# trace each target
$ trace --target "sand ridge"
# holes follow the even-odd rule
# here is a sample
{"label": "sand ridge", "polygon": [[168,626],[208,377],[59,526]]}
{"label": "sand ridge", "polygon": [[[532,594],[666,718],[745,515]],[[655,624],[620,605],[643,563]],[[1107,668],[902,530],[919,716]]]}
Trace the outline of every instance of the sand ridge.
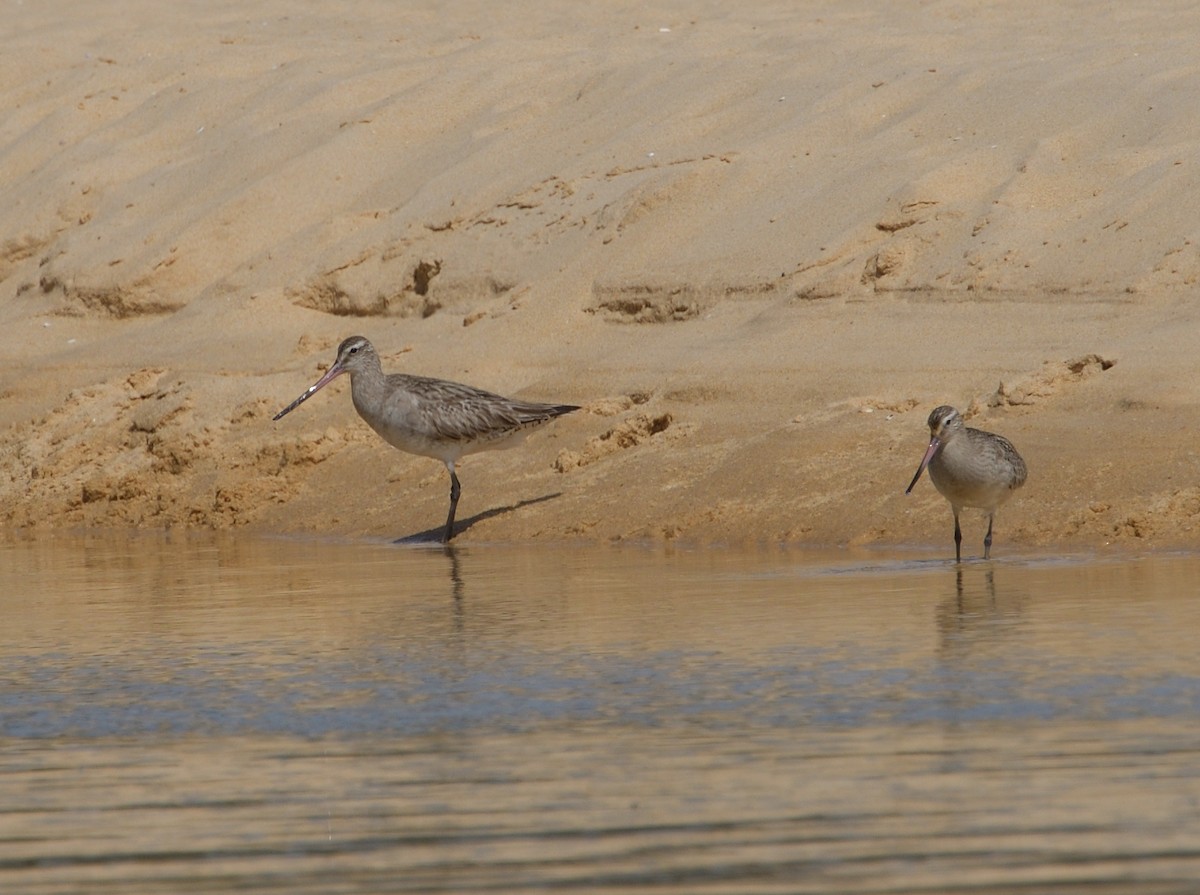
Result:
{"label": "sand ridge", "polygon": [[1191,107],[1200,76],[1193,45],[1200,14],[1191,4],[1056,5],[789,3],[524,4],[516,16],[479,2],[394,4],[357,0],[323,11],[276,2],[157,5],[135,0],[116,9],[15,7],[0,27],[8,52],[0,64],[0,309],[3,524],[40,527],[107,525],[228,527],[394,537],[435,529],[448,487],[439,464],[390,451],[355,416],[341,382],[277,424],[269,418],[325,369],[342,337],[367,334],[391,368],[454,379],[506,394],[584,405],[515,451],[472,457],[462,465],[464,540],[682,538],[702,542],[949,543],[949,509],[930,487],[902,494],[923,448],[928,409],[946,402],[1015,442],[1031,465],[1029,485],[997,518],[996,555],[1007,546],[1191,545],[1200,519],[1195,358],[1199,125]]}

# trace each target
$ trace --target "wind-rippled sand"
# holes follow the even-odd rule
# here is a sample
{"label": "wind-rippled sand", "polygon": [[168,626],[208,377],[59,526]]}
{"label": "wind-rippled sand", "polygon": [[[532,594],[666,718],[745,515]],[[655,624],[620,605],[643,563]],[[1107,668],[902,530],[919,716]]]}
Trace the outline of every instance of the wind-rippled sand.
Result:
{"label": "wind-rippled sand", "polygon": [[0,209],[0,459],[0,522],[9,526],[237,527],[401,538],[433,527],[446,498],[440,468],[377,444],[336,387],[278,425],[269,420],[355,332],[370,337],[390,368],[467,382],[492,391],[589,408],[514,454],[477,457],[462,468],[468,539],[518,541],[676,539],[704,542],[945,543],[945,507],[930,489],[904,500],[930,408],[949,402],[1013,441],[1031,464],[1030,485],[999,521],[998,545],[1085,547],[1193,545],[1200,508],[1195,355],[1197,89],[1195,4],[1133,3],[1092,8],[1038,3],[660,3],[625,5],[346,2],[325,9],[280,2],[154,4],[140,0],[101,10],[81,3],[10,4],[0,22]]}

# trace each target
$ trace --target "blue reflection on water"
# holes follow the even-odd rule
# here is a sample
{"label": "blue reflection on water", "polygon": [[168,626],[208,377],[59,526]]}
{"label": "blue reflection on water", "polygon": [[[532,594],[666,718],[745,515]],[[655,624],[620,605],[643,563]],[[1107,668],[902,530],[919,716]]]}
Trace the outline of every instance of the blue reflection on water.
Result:
{"label": "blue reflection on water", "polygon": [[836,727],[961,722],[970,723],[1181,716],[1200,714],[1200,679],[1188,676],[1123,676],[1118,669],[1088,674],[1075,667],[1030,670],[1017,659],[966,666],[928,661],[923,668],[897,666],[888,655],[846,657],[801,647],[764,653],[761,664],[729,660],[718,653],[669,651],[632,655],[541,652],[476,654],[465,661],[437,651],[418,653],[378,648],[335,656],[306,656],[260,662],[252,647],[194,649],[185,656],[164,651],[83,660],[52,653],[7,658],[0,693],[0,735],[19,738],[258,733],[302,736],[417,735],[441,732],[521,731],[554,724],[598,722],[628,726],[700,725],[711,729]]}

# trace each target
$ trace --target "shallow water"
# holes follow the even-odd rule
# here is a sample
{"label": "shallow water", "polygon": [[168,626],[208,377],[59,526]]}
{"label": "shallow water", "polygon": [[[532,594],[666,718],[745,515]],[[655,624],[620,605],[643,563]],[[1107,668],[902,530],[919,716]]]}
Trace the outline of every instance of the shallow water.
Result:
{"label": "shallow water", "polygon": [[962,566],[909,554],[465,546],[453,550],[284,540],[48,536],[0,543],[0,891],[17,893],[666,892],[676,893],[983,892],[1191,893],[1200,890],[1200,557],[1070,560],[1013,557]]}

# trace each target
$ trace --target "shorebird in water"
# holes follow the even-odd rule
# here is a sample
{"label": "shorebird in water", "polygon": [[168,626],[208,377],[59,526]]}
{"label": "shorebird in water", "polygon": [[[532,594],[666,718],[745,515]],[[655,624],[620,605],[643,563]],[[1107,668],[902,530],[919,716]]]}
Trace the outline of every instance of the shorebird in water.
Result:
{"label": "shorebird in water", "polygon": [[1001,436],[965,426],[959,412],[951,406],[943,405],[933,410],[928,419],[931,436],[929,445],[912,480],[905,493],[910,493],[926,467],[937,491],[949,501],[953,512],[956,561],[961,562],[961,532],[959,520],[961,510],[965,507],[984,509],[988,516],[988,527],[984,542],[984,559],[990,559],[994,513],[1027,479],[1026,463],[1009,440]]}
{"label": "shorebird in water", "polygon": [[442,460],[451,476],[450,506],[442,542],[449,542],[453,536],[455,515],[461,489],[454,465],[461,456],[486,450],[507,448],[518,444],[529,431],[559,416],[580,409],[576,405],[535,403],[503,397],[471,386],[433,378],[397,373],[385,374],[373,345],[365,337],[353,336],[340,343],[335,362],[320,379],[272,419],[279,420],[341,374],[350,373],[352,402],[362,419],[389,444],[405,452]]}

